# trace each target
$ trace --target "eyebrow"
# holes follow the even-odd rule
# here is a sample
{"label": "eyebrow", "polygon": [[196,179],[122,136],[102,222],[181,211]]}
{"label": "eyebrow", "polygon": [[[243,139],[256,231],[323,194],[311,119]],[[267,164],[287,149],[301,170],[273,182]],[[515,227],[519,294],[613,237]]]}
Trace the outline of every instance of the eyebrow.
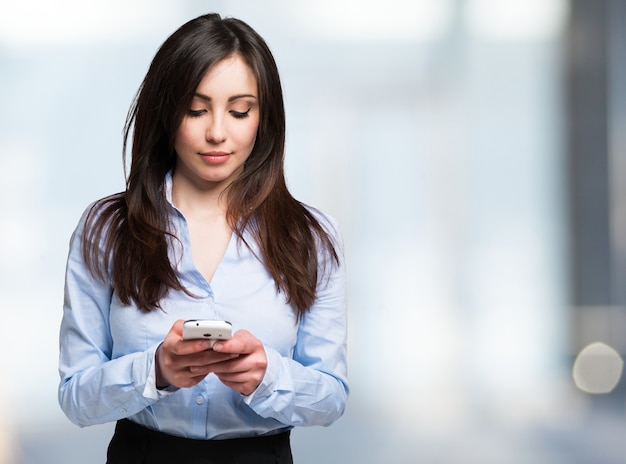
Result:
{"label": "eyebrow", "polygon": [[[228,98],[228,102],[232,102],[243,98],[252,98],[256,99],[258,98],[254,95],[250,94],[237,94],[239,95],[234,95]],[[212,98],[206,95],[196,92],[193,96],[205,101],[210,102],[212,101]]]}

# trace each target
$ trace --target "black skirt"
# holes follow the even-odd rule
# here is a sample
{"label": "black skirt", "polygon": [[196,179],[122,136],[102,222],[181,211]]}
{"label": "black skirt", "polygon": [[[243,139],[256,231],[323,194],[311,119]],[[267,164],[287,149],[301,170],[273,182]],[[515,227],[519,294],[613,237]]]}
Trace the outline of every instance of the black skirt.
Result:
{"label": "black skirt", "polygon": [[117,422],[114,435],[109,445],[106,464],[245,464],[293,464],[290,442],[290,432],[286,432],[275,435],[221,440],[199,440],[183,438],[148,429],[129,420],[121,420]]}

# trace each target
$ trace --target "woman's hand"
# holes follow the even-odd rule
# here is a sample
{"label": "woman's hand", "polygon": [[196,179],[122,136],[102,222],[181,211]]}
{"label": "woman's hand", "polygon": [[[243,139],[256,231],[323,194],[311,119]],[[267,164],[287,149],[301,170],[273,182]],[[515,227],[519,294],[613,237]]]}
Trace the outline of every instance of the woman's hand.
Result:
{"label": "woman's hand", "polygon": [[263,344],[247,330],[238,330],[230,340],[216,342],[213,348],[216,354],[232,357],[228,359],[201,367],[195,367],[191,370],[204,375],[212,372],[220,379],[222,383],[244,395],[248,395],[254,392],[264,378],[267,367],[267,358]]}
{"label": "woman's hand", "polygon": [[183,340],[182,335],[183,320],[177,320],[155,353],[156,369],[156,387],[163,388],[169,386],[180,388],[192,387],[202,381],[210,371],[209,367],[214,364],[230,360],[238,356],[238,353],[229,352],[219,353],[210,349],[212,341],[208,340]]}
{"label": "woman's hand", "polygon": [[244,395],[249,395],[256,389],[261,382],[265,374],[267,366],[267,357],[262,343],[248,331],[244,330],[237,331],[230,340],[216,342],[211,350],[212,340],[182,340],[182,333],[183,320],[178,320],[174,324],[155,354],[156,364],[156,385],[161,388],[169,386],[180,388],[192,387],[204,379],[211,371],[227,386]]}

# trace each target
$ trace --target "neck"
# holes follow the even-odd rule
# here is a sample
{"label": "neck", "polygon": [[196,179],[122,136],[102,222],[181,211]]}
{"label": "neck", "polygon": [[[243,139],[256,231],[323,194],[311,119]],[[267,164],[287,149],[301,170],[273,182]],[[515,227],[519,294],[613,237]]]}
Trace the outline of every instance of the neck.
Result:
{"label": "neck", "polygon": [[190,182],[185,178],[174,175],[172,181],[172,198],[174,205],[182,211],[185,215],[189,214],[198,215],[206,217],[225,217],[226,213],[226,197],[224,193],[224,187],[220,186],[204,186],[200,187]]}

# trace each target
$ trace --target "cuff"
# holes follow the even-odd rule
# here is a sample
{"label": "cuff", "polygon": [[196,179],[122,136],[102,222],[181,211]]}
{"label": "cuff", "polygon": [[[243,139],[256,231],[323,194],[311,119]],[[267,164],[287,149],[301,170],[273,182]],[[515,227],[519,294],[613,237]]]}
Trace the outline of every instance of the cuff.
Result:
{"label": "cuff", "polygon": [[275,388],[281,364],[281,355],[277,352],[271,349],[265,347],[267,362],[267,368],[264,376],[261,382],[254,392],[248,395],[242,395],[244,403],[250,406],[254,403],[259,403],[271,396]]}
{"label": "cuff", "polygon": [[166,396],[168,396],[172,393],[178,390],[178,388],[173,386],[168,386],[164,388],[157,388],[156,381],[156,366],[155,357],[156,351],[160,345],[160,343],[149,349],[149,354],[150,364],[148,368],[148,376],[142,393],[144,397],[153,400],[157,400]]}

